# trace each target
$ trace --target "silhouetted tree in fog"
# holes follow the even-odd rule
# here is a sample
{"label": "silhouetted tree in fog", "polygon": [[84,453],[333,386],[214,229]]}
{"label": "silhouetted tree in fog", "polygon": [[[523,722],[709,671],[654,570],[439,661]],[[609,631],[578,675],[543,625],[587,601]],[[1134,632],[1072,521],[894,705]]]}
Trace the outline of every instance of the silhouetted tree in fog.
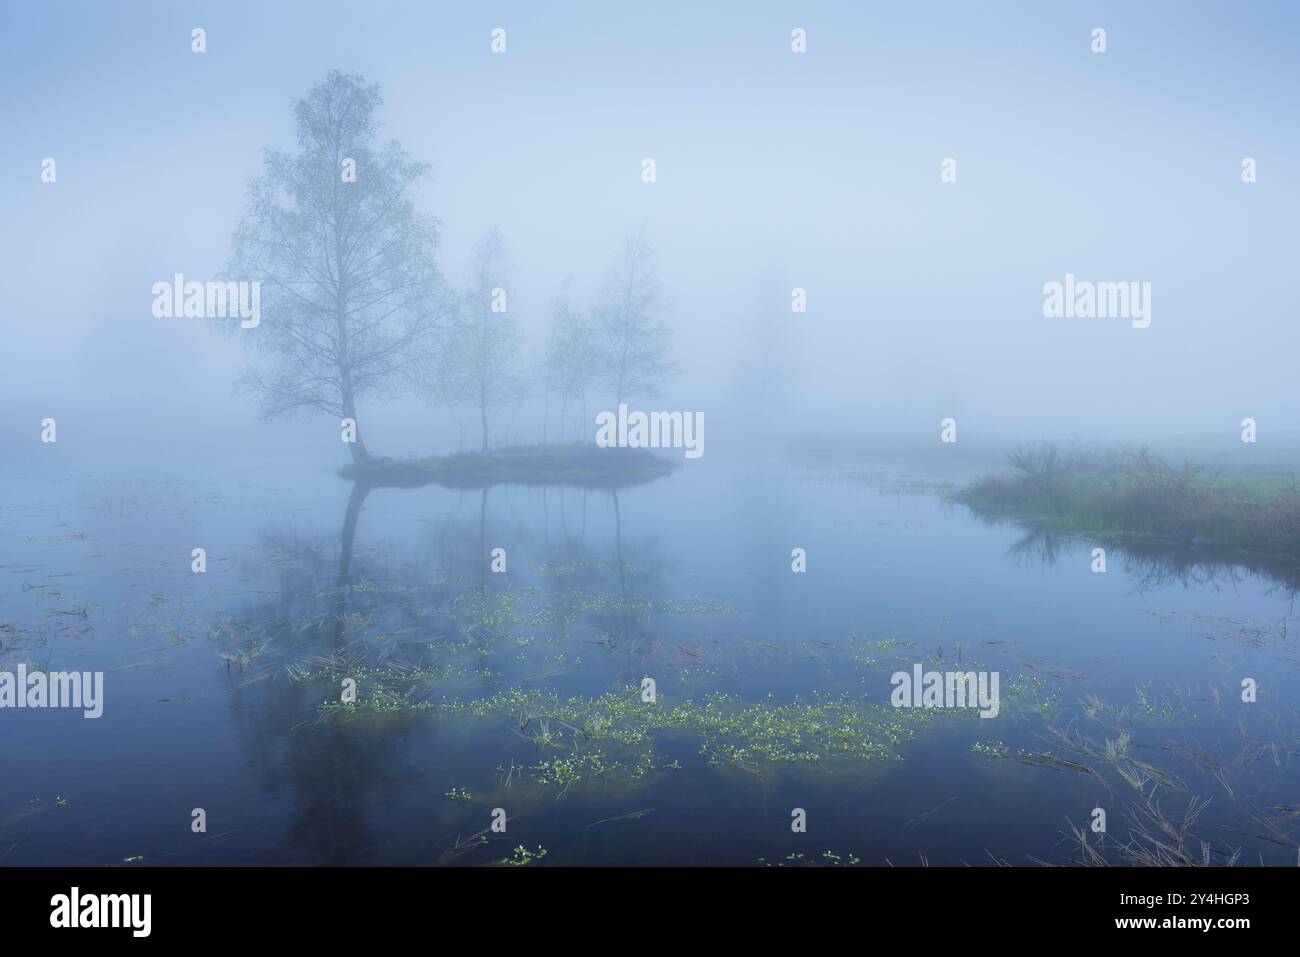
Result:
{"label": "silhouetted tree in fog", "polygon": [[[427,354],[444,302],[434,258],[438,221],[415,210],[413,191],[431,173],[429,165],[413,161],[396,141],[376,146],[376,111],[382,102],[377,87],[358,76],[333,71],[294,105],[299,152],[264,151],[263,173],[249,184],[245,213],[234,233],[227,271],[232,278],[262,282],[263,323],[250,336],[269,361],[241,378],[262,397],[264,416],[272,417],[302,409],[315,409],[340,418],[357,418],[357,403],[366,395],[392,392],[407,379],[401,373]],[[369,459],[358,419],[357,441],[351,446],[354,462]]]}
{"label": "silhouetted tree in fog", "polygon": [[546,420],[549,425],[550,401],[553,394],[560,399],[560,439],[563,440],[565,422],[570,398],[581,401],[584,423],[586,419],[586,393],[598,369],[596,331],[590,316],[572,305],[566,290],[551,303],[550,322],[543,374],[546,392]]}
{"label": "silhouetted tree in fog", "polygon": [[436,381],[428,383],[430,392],[452,404],[468,404],[479,412],[482,431],[482,450],[487,451],[489,444],[489,409],[522,399],[526,388],[512,365],[519,347],[519,331],[509,298],[508,267],[502,235],[497,228],[487,233],[477,248],[472,284],[460,297],[449,341],[438,364]]}
{"label": "silhouetted tree in fog", "polygon": [[658,396],[663,379],[676,368],[671,360],[671,326],[661,317],[667,306],[654,270],[653,253],[646,231],[643,227],[628,234],[620,255],[608,275],[594,314],[599,343],[599,380],[614,396],[616,404]]}

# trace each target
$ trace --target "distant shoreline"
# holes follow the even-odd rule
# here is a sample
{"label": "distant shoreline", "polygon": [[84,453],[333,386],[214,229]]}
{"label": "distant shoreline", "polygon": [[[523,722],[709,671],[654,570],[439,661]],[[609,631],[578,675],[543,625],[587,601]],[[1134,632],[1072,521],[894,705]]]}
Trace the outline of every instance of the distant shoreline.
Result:
{"label": "distant shoreline", "polygon": [[1241,549],[1300,562],[1300,490],[1293,475],[1245,472],[1211,472],[1190,463],[1177,468],[1145,449],[1105,454],[1063,454],[1049,443],[1022,446],[1007,455],[1014,472],[988,475],[957,491],[952,498],[978,512],[1051,526],[1057,530],[1162,538],[1181,545],[1213,551]]}

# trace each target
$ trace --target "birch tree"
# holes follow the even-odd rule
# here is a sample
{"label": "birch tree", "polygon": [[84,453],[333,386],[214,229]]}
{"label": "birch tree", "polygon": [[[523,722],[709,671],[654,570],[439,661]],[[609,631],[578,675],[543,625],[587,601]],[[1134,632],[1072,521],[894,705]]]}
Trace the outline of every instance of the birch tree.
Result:
{"label": "birch tree", "polygon": [[628,235],[617,259],[606,278],[595,315],[599,349],[598,379],[615,397],[615,405],[659,396],[665,376],[676,369],[671,357],[671,327],[663,317],[667,304],[654,269],[653,249],[643,226]]}
{"label": "birch tree", "polygon": [[494,228],[487,233],[477,247],[472,282],[458,298],[458,306],[450,337],[437,368],[437,381],[429,384],[431,393],[452,404],[465,404],[475,409],[480,419],[482,452],[488,451],[490,439],[489,413],[492,409],[522,399],[526,389],[514,366],[520,342],[518,324],[510,300],[507,256],[501,231]]}
{"label": "birch tree", "polygon": [[382,102],[377,86],[358,76],[334,72],[293,104],[298,151],[265,150],[262,173],[248,185],[244,215],[234,232],[227,274],[236,279],[262,282],[263,323],[249,336],[266,361],[241,378],[259,397],[266,418],[310,409],[357,422],[356,440],[350,447],[355,462],[369,460],[357,404],[365,397],[391,393],[407,380],[403,371],[425,356],[445,311],[435,259],[438,221],[416,211],[415,192],[431,173],[429,165],[412,160],[396,141],[378,145],[376,113]]}
{"label": "birch tree", "polygon": [[544,376],[546,387],[546,419],[549,424],[549,408],[552,394],[560,399],[560,440],[563,441],[564,429],[570,400],[578,400],[581,404],[584,423],[586,418],[586,396],[592,382],[598,371],[597,331],[589,314],[571,305],[567,290],[555,299],[550,309],[548,338],[544,366]]}

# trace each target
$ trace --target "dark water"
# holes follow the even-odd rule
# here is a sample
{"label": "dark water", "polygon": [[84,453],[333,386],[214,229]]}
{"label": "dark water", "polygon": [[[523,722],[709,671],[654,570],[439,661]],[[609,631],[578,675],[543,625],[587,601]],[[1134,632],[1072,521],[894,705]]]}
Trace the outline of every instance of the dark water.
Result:
{"label": "dark water", "polygon": [[[940,498],[787,467],[738,468],[698,461],[665,479],[617,492],[568,488],[357,489],[329,474],[154,479],[5,477],[0,523],[0,666],[105,672],[104,716],[93,721],[72,710],[0,710],[0,865],[241,864],[493,864],[525,847],[547,864],[966,863],[1080,863],[1079,831],[1099,806],[1108,814],[1105,836],[1087,832],[1088,848],[1112,864],[1139,863],[1160,851],[1217,864],[1296,865],[1300,818],[1299,625],[1288,588],[1245,570],[1111,550],[1106,574],[1091,573],[1090,541],[1055,541],[980,520]],[[898,712],[890,706],[890,674],[913,666],[999,672],[1002,708],[995,719],[952,710]],[[340,706],[342,680],[357,680],[358,703]],[[192,574],[190,550],[206,548],[207,573]],[[488,570],[494,547],[506,548],[506,573]],[[793,547],[807,550],[807,573],[791,572]],[[1241,702],[1242,678],[1258,682],[1258,701]],[[496,807],[508,815],[506,834],[488,832]],[[807,833],[791,832],[792,809],[806,811]],[[640,700],[644,677],[655,679],[656,702]],[[191,830],[193,808],[206,811],[206,832]]]}

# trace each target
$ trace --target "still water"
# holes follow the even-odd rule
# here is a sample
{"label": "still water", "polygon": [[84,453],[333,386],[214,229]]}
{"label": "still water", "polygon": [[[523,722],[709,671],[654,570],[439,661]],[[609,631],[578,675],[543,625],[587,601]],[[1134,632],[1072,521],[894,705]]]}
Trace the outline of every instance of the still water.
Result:
{"label": "still water", "polygon": [[[103,717],[90,721],[74,710],[0,710],[0,865],[448,864],[871,864],[1197,863],[1295,866],[1300,818],[1299,628],[1290,587],[1240,567],[1110,549],[1105,574],[1092,572],[1094,541],[1055,539],[984,521],[928,490],[778,465],[744,468],[698,461],[651,483],[621,490],[503,486],[479,490],[357,488],[327,472],[261,479],[254,473],[185,477],[5,475],[0,500],[0,670],[104,671]],[[891,674],[923,667],[999,674],[1001,710],[990,719],[969,710],[892,708]],[[192,549],[206,549],[206,573],[192,572]],[[792,572],[792,549],[806,551],[807,572]],[[1244,678],[1257,683],[1256,701],[1242,702]],[[505,572],[491,570],[494,548],[504,549]]]}

